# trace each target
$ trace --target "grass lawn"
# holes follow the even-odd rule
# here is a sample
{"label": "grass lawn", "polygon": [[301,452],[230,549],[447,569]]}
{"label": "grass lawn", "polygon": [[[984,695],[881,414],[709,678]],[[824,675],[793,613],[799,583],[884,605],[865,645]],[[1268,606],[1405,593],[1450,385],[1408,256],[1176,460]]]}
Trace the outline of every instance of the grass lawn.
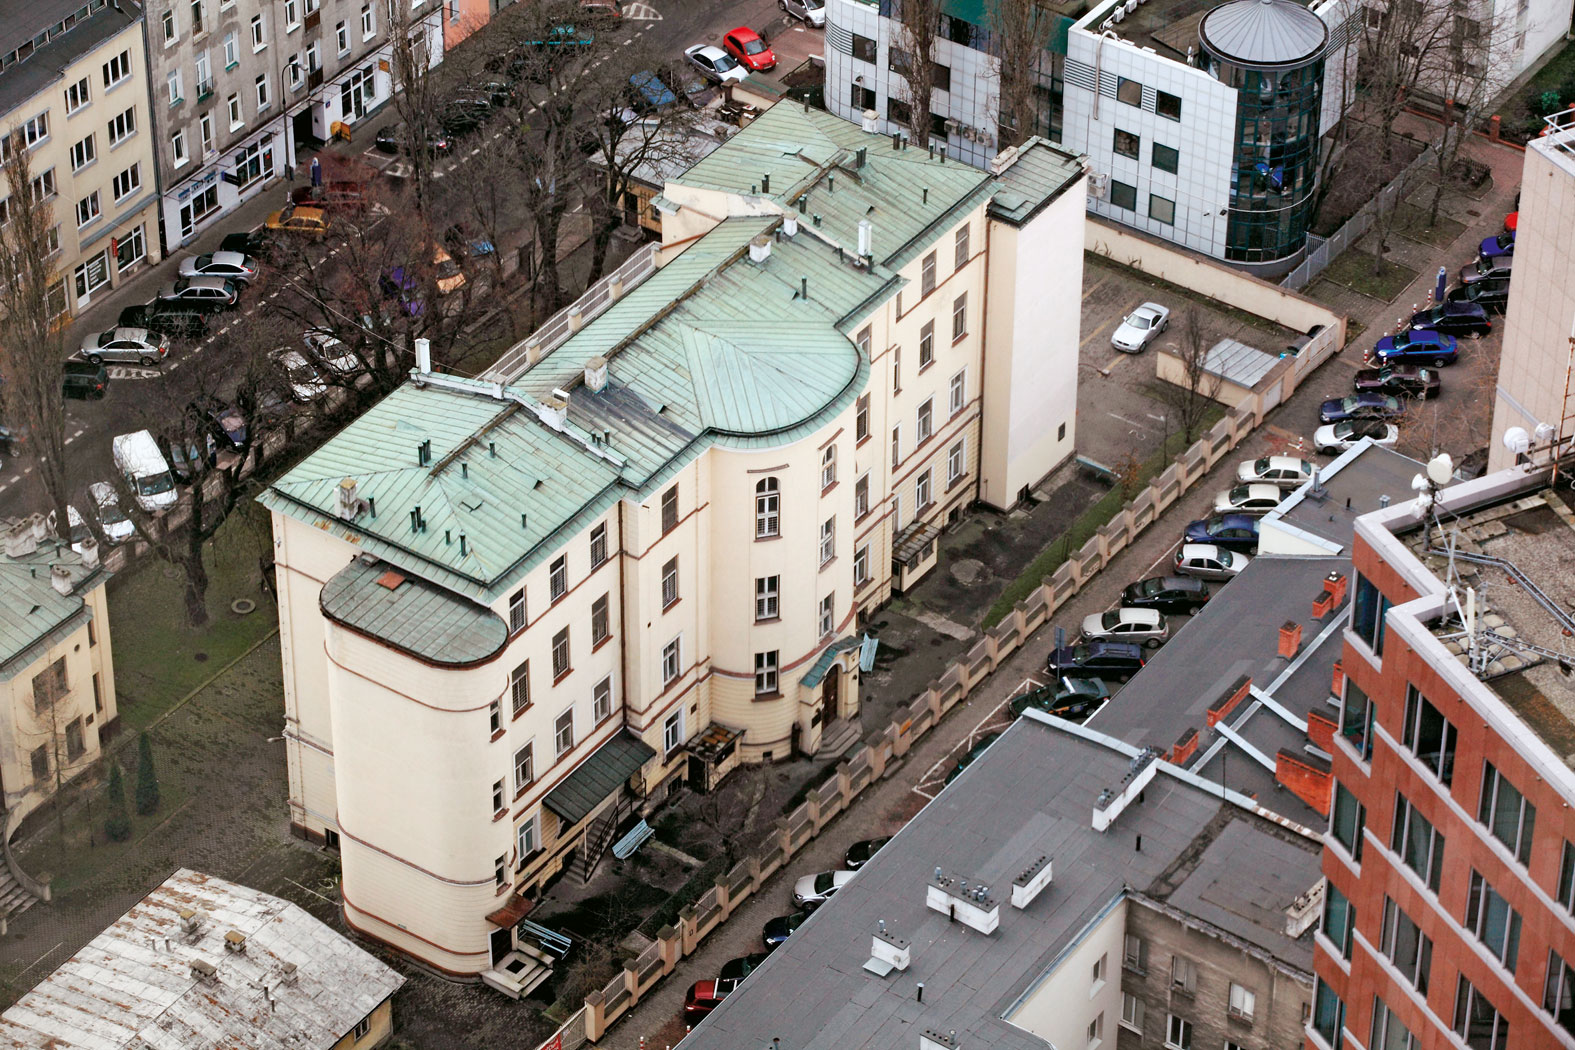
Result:
{"label": "grass lawn", "polygon": [[1387,302],[1393,302],[1417,276],[1416,271],[1388,260],[1380,260],[1375,275],[1373,255],[1352,248],[1344,252],[1329,265],[1322,274],[1323,278],[1367,296]]}
{"label": "grass lawn", "polygon": [[1428,224],[1430,208],[1403,202],[1396,217],[1395,231],[1409,239],[1436,247],[1443,247],[1453,242],[1466,228],[1464,224],[1449,217],[1441,211],[1436,223]]}
{"label": "grass lawn", "polygon": [[[221,527],[207,547],[209,625],[198,632],[185,626],[184,572],[154,557],[145,557],[135,569],[109,582],[108,600],[118,702],[125,733],[134,734],[154,722],[172,706],[274,630],[278,625],[273,602],[260,586],[259,557],[271,544],[267,511],[247,498]],[[245,598],[256,604],[253,612],[243,616],[230,611],[231,602]]]}
{"label": "grass lawn", "polygon": [[1532,108],[1544,93],[1557,92],[1561,97],[1555,111],[1575,104],[1575,45],[1567,43],[1513,96],[1504,100],[1497,111],[1502,118],[1502,132],[1505,138],[1522,144],[1537,135],[1545,125],[1542,118],[1532,113]]}

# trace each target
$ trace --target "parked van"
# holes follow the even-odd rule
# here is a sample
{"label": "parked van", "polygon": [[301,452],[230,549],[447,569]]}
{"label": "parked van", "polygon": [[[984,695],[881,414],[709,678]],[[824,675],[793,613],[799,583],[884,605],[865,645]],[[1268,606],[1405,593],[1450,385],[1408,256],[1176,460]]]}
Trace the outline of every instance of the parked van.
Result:
{"label": "parked van", "polygon": [[159,513],[174,505],[178,497],[170,467],[150,432],[143,430],[132,433],[115,436],[112,446],[115,466],[125,478],[140,507],[148,513]]}

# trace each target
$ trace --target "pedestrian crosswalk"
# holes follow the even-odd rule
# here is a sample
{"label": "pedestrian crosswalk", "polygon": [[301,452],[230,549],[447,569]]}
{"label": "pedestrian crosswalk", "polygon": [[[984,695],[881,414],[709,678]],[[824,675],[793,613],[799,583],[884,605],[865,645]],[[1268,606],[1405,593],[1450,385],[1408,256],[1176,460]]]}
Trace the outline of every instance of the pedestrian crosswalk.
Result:
{"label": "pedestrian crosswalk", "polygon": [[637,3],[626,4],[623,9],[623,17],[626,19],[646,21],[657,21],[662,20],[662,16],[656,8],[650,4],[635,2]]}

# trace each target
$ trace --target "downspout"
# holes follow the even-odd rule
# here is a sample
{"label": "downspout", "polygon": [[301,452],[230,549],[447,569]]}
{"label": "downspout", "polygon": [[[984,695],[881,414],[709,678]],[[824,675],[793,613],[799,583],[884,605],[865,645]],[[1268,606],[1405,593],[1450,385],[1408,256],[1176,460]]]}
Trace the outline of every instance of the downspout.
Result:
{"label": "downspout", "polygon": [[992,258],[991,249],[991,238],[993,224],[989,216],[987,203],[984,209],[985,232],[984,273],[981,308],[980,341],[980,376],[979,380],[980,400],[978,452],[981,469],[976,470],[973,486],[975,492],[974,501],[978,503],[983,497],[982,485],[985,441],[984,436],[985,425],[984,408],[986,392],[988,349],[989,264]]}
{"label": "downspout", "polygon": [[1094,99],[1092,114],[1094,120],[1099,120],[1099,113],[1102,78],[1102,50],[1104,42],[1107,38],[1114,39],[1120,39],[1113,30],[1106,29],[1099,34],[1096,45],[1096,53]]}

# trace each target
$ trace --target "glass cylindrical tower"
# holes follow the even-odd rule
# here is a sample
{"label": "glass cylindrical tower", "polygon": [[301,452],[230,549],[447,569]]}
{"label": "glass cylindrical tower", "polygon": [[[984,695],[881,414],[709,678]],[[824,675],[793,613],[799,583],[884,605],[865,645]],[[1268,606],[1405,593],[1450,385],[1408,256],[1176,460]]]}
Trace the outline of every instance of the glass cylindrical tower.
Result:
{"label": "glass cylindrical tower", "polygon": [[1304,249],[1313,203],[1319,153],[1319,130],[1324,62],[1329,36],[1325,22],[1305,6],[1290,0],[1233,0],[1210,11],[1201,22],[1199,64],[1220,81],[1237,89],[1238,109],[1226,245],[1226,260],[1282,271]]}

